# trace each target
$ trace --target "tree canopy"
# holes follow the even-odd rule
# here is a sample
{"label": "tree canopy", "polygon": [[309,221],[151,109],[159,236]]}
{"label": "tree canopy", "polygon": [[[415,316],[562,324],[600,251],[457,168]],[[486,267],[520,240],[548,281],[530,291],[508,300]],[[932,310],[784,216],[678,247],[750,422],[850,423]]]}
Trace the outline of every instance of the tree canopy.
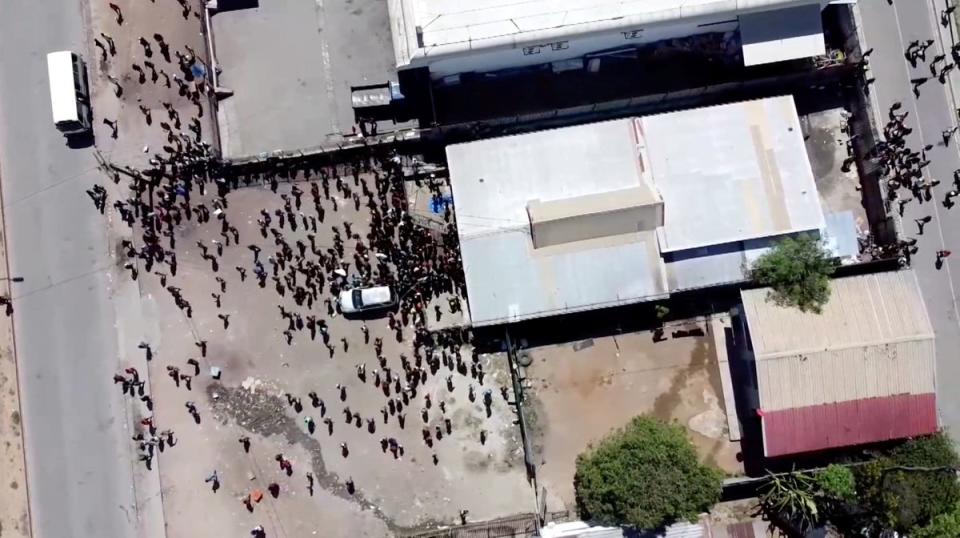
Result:
{"label": "tree canopy", "polygon": [[653,417],[641,416],[635,418],[625,427],[616,431],[577,457],[575,484],[578,506],[582,517],[606,525],[627,525],[640,529],[655,529],[682,519],[691,520],[720,499],[722,475],[720,471],[700,463],[694,447],[681,426],[667,423]]}
{"label": "tree canopy", "polygon": [[917,528],[910,533],[911,538],[939,538],[960,536],[960,505],[957,505],[949,512],[938,515],[927,525]]}
{"label": "tree canopy", "polygon": [[794,306],[802,311],[820,312],[823,305],[829,300],[830,294],[829,279],[836,265],[829,252],[825,250],[819,240],[807,234],[803,234],[795,238],[786,237],[766,254],[757,259],[752,268],[752,278],[760,284],[773,288],[772,298],[779,304]]}
{"label": "tree canopy", "polygon": [[866,463],[858,462],[847,466],[831,465],[824,469],[812,471],[799,471],[782,475],[771,475],[767,484],[761,486],[760,507],[769,519],[786,521],[802,531],[830,522],[845,535],[869,537],[888,535],[893,531],[913,537],[960,536],[960,485],[955,477],[960,460],[951,441],[943,432],[935,435],[917,438],[875,454],[876,458]]}
{"label": "tree canopy", "polygon": [[939,515],[953,511],[960,500],[960,485],[957,481],[955,470],[960,462],[951,440],[943,433],[932,436],[919,438],[907,442],[867,465],[857,468],[855,473],[861,494],[861,507],[870,515],[869,522],[879,529],[891,529],[903,534],[915,527],[927,525]]}

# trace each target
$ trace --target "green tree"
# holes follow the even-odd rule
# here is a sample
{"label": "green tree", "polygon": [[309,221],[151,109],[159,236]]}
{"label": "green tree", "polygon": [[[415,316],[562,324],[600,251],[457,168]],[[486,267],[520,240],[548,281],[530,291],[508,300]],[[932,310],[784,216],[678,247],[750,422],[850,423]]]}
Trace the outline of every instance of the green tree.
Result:
{"label": "green tree", "polygon": [[803,233],[795,239],[787,237],[782,240],[772,249],[756,261],[752,268],[752,278],[760,284],[773,288],[772,297],[778,304],[793,306],[803,311],[811,311],[819,314],[822,307],[830,298],[829,278],[836,265],[830,254],[823,247],[820,241],[812,236]]}
{"label": "green tree", "polygon": [[960,505],[956,505],[951,512],[938,515],[927,525],[914,529],[910,534],[910,538],[936,538],[955,537],[960,536]]}
{"label": "green tree", "polygon": [[941,432],[932,436],[913,439],[907,442],[867,465],[856,467],[856,473],[860,516],[854,519],[853,528],[872,529],[876,535],[885,530],[894,530],[903,534],[914,528],[927,526],[938,516],[952,512],[960,501],[960,485],[955,477],[960,460],[950,439]]}
{"label": "green tree", "polygon": [[616,431],[577,457],[574,483],[581,517],[607,525],[627,525],[642,529],[655,529],[682,519],[693,520],[701,512],[720,500],[722,474],[718,470],[701,464],[694,448],[682,427],[647,416],[635,417],[626,427]]}

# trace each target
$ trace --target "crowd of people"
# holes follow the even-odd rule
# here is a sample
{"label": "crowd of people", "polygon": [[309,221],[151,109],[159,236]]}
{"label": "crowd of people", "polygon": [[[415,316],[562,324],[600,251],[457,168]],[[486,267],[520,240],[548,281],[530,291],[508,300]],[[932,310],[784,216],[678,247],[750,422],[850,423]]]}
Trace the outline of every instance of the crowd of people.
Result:
{"label": "crowd of people", "polygon": [[[398,307],[385,315],[395,341],[407,343],[411,355],[387,356],[380,337],[372,338],[365,321],[352,321],[361,325],[364,346],[371,347],[376,364],[369,372],[364,362],[356,364],[356,377],[382,396],[382,409],[371,417],[350,408],[346,385],[337,383],[335,396],[326,400],[313,391],[306,395],[329,436],[335,436],[334,415],[325,401],[337,402],[346,423],[367,427],[372,442],[396,459],[404,457],[403,443],[394,436],[377,434],[378,423],[393,423],[405,430],[409,415],[420,418],[420,440],[430,449],[453,431],[444,400],[433,401],[421,387],[433,376],[449,391],[460,390],[491,413],[493,390],[484,387],[485,373],[477,351],[461,350],[472,339],[468,330],[429,331],[428,318],[458,312],[465,287],[453,214],[444,197],[445,179],[408,173],[402,157],[391,151],[371,147],[343,163],[301,161],[268,163],[255,172],[223,162],[201,137],[202,101],[213,89],[195,72],[196,53],[188,48],[173,51],[180,74],[170,77],[164,68],[147,59],[133,65],[137,84],[178,84],[177,91],[196,105],[195,116],[183,119],[173,103],[162,102],[167,144],[150,158],[146,169],[108,165],[104,169],[122,194],[110,204],[106,187],[97,184],[87,192],[100,214],[110,206],[132,233],[121,244],[130,278],[155,278],[186,318],[193,318],[193,301],[207,299],[188,296],[178,284],[178,234],[187,224],[214,224],[217,236],[196,243],[202,259],[209,263],[210,293],[225,331],[230,329],[230,314],[219,310],[228,293],[244,293],[243,285],[274,290],[285,343],[324,346],[330,356],[351,346],[347,338],[334,336],[327,320],[340,314],[338,296],[341,290],[377,285],[390,286],[398,296]],[[132,367],[114,375],[124,394],[141,401],[144,411],[133,439],[140,459],[149,469],[156,454],[179,443],[172,430],[155,425],[154,402],[140,373]],[[268,189],[277,195],[276,207],[262,207],[257,220],[260,237],[242,237],[230,211],[230,193],[244,187]],[[428,188],[436,207],[444,207],[441,230],[418,225],[407,206],[406,187]],[[172,382],[189,390],[194,379],[202,375],[199,360],[187,357],[160,357]],[[158,34],[138,39],[145,58],[152,58],[154,44],[164,62],[172,63],[171,46]],[[363,233],[348,220],[336,219],[339,224],[323,224],[328,213],[344,210],[343,204],[370,217]],[[312,435],[318,424],[307,414],[299,395],[287,394],[287,401]],[[249,250],[246,263],[230,268],[221,265],[226,249]],[[105,59],[116,54],[115,40],[105,33],[96,42]],[[138,99],[138,107],[147,126],[153,125],[155,111]],[[200,424],[202,409],[188,399],[182,403],[195,422]],[[294,474],[292,462],[279,453],[276,461],[288,475]],[[118,98],[124,94],[119,78],[107,73]],[[112,137],[119,137],[117,120],[105,120]],[[140,344],[148,361],[156,359],[150,343]],[[215,472],[205,480],[219,490],[221,477]],[[201,358],[206,357],[207,341],[195,341]],[[250,435],[238,438],[243,450],[250,451]],[[356,490],[352,477],[342,483],[351,494]],[[342,458],[350,455],[346,440],[339,445]],[[314,476],[307,470],[308,490],[313,493]],[[249,495],[243,502],[252,513],[255,503]],[[477,442],[487,442],[488,430],[481,430]],[[264,529],[258,525],[250,533],[264,537]],[[333,238],[329,245],[317,240],[319,235]],[[238,276],[229,287],[226,273]],[[122,13],[116,8],[117,24],[123,24]],[[500,388],[503,399],[509,396],[506,386]],[[445,310],[436,302],[445,295]]]}
{"label": "crowd of people", "polygon": [[[910,110],[905,110],[902,102],[896,101],[889,107],[885,124],[882,131],[884,137],[871,150],[870,157],[878,164],[880,175],[885,182],[886,202],[888,208],[903,217],[906,207],[910,204],[940,203],[949,211],[955,204],[954,200],[960,193],[960,169],[953,171],[952,186],[940,199],[935,200],[933,189],[942,183],[941,179],[930,177],[928,167],[931,162],[927,154],[935,145],[928,143],[919,150],[909,147],[907,138],[914,130],[908,124]],[[960,45],[954,45],[950,51],[950,59],[944,54],[935,54],[928,59],[928,50],[935,44],[933,39],[911,41],[904,52],[905,58],[914,69],[922,62],[927,62],[932,77],[918,77],[911,79],[915,96],[919,97],[921,86],[934,76],[941,84],[947,83],[946,78],[960,60]],[[917,238],[902,237],[894,244],[877,248],[880,256],[896,256],[901,266],[911,265],[913,256],[919,251]],[[913,219],[917,229],[917,235],[922,235],[926,225],[933,220],[933,216],[928,214]],[[958,130],[958,126],[941,131],[942,144],[949,147]],[[934,262],[938,270],[951,254],[951,250],[941,249],[934,253]],[[950,16],[948,12],[941,15],[945,20]]]}

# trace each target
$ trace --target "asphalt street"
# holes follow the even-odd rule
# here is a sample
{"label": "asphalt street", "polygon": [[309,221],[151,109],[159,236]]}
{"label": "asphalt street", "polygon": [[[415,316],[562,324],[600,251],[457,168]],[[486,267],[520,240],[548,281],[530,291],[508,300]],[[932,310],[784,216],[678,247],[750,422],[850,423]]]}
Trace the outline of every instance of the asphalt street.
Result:
{"label": "asphalt street", "polygon": [[5,0],[0,23],[0,174],[8,230],[11,272],[26,279],[14,288],[15,328],[19,358],[29,489],[35,538],[103,537],[107,538],[137,536],[138,518],[134,501],[132,455],[123,398],[110,381],[119,364],[114,299],[111,295],[109,242],[103,218],[97,214],[84,191],[98,179],[92,148],[70,149],[51,121],[45,53],[65,49],[86,52],[81,0]]}
{"label": "asphalt street", "polygon": [[[958,321],[957,291],[960,268],[957,255],[948,259],[939,270],[935,264],[935,252],[942,249],[951,250],[960,255],[960,206],[949,209],[943,205],[945,193],[955,188],[952,181],[954,170],[960,169],[960,153],[957,135],[946,146],[941,133],[957,124],[957,117],[948,87],[930,75],[929,63],[935,55],[941,53],[936,27],[943,2],[915,1],[861,0],[859,4],[865,49],[874,48],[869,61],[874,81],[871,90],[881,122],[886,122],[888,108],[897,100],[903,103],[900,113],[909,112],[905,124],[914,130],[907,138],[909,147],[919,151],[927,144],[935,146],[925,154],[930,163],[927,169],[927,178],[942,180],[930,202],[911,202],[906,206],[902,221],[903,235],[918,238],[919,253],[912,260],[937,337],[937,369],[938,403],[942,423],[955,441],[960,439],[960,393],[955,387],[960,378],[960,325]],[[927,62],[920,61],[913,68],[903,54],[911,40],[936,40],[927,54]],[[916,219],[930,215],[933,219],[920,236]],[[911,80],[922,77],[930,78],[919,87],[919,96],[915,97]]]}

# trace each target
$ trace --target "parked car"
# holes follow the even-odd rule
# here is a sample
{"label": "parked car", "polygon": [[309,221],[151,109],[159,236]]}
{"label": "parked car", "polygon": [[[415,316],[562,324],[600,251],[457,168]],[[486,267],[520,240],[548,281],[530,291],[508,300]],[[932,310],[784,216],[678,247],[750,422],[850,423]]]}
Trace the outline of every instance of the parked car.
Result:
{"label": "parked car", "polygon": [[358,288],[352,288],[341,291],[338,298],[341,312],[348,314],[381,309],[389,308],[395,305],[397,301],[396,295],[389,286],[374,286],[376,287]]}

